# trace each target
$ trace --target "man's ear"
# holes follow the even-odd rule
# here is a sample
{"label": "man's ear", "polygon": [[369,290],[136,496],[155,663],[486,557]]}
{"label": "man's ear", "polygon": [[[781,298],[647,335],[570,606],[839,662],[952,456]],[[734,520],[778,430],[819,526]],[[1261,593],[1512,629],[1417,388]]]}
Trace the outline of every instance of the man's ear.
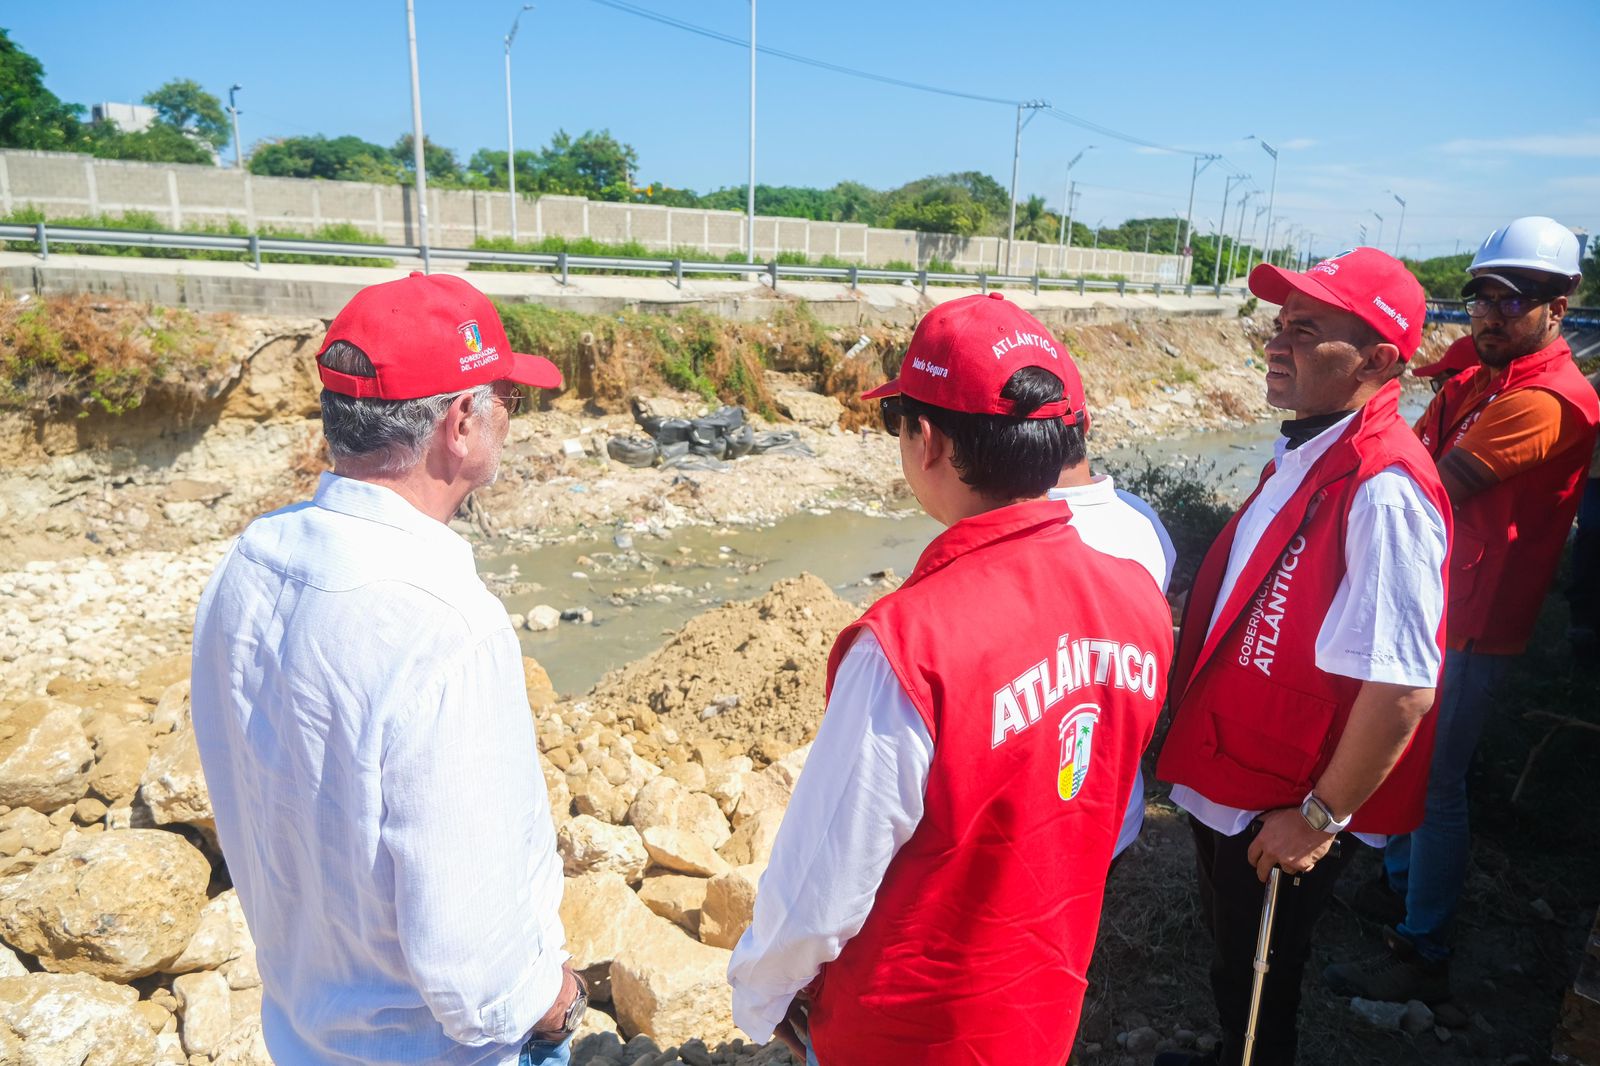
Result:
{"label": "man's ear", "polygon": [[446,410],[439,431],[449,452],[457,458],[464,458],[469,454],[473,435],[480,430],[474,417],[472,392],[466,392],[454,399]]}
{"label": "man's ear", "polygon": [[1558,324],[1562,321],[1569,306],[1569,297],[1564,295],[1552,299],[1548,305],[1550,317]]}
{"label": "man's ear", "polygon": [[919,443],[918,461],[920,469],[925,471],[933,469],[948,455],[951,449],[950,439],[925,416],[918,416],[920,433],[916,435]]}
{"label": "man's ear", "polygon": [[1400,356],[1399,348],[1391,343],[1383,342],[1373,346],[1364,363],[1357,371],[1358,379],[1364,381],[1386,382],[1403,371],[1404,363]]}

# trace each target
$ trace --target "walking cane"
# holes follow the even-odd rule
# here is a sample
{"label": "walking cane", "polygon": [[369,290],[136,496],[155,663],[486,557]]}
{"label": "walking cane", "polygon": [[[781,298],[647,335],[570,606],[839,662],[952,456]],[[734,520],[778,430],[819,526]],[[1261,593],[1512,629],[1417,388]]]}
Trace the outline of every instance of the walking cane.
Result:
{"label": "walking cane", "polygon": [[1244,1037],[1241,1066],[1251,1066],[1252,1062],[1258,1017],[1266,975],[1270,967],[1269,960],[1272,930],[1275,914],[1281,871],[1275,865],[1271,870],[1264,890],[1262,908],[1254,966],[1254,972],[1246,1031]]}

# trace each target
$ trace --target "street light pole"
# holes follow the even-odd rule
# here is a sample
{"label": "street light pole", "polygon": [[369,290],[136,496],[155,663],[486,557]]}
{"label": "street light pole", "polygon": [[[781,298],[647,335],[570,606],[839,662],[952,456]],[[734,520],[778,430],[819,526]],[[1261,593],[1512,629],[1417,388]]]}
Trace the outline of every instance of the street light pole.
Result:
{"label": "street light pole", "polygon": [[1218,241],[1214,266],[1213,287],[1220,285],[1220,267],[1222,256],[1222,248],[1225,242],[1226,209],[1228,201],[1231,196],[1231,190],[1236,183],[1249,179],[1249,174],[1244,174],[1225,178],[1225,189],[1220,218],[1217,231]]}
{"label": "street light pole", "polygon": [[1269,209],[1265,205],[1257,208],[1252,219],[1252,230],[1247,259],[1246,277],[1252,272],[1255,264],[1254,255],[1256,250],[1255,245],[1257,227],[1259,226],[1261,218]]}
{"label": "street light pole", "polygon": [[[1050,106],[1047,101],[1035,100],[1017,104],[1013,163],[1010,194],[1010,214],[1008,226],[1008,233],[1002,273],[1009,274],[1011,269],[1012,251],[1014,244],[1018,173],[1020,157],[1020,137],[1024,126],[1037,114],[1038,110]],[[1023,117],[1024,110],[1030,111],[1026,121]]]}
{"label": "street light pole", "polygon": [[754,239],[755,211],[756,133],[756,47],[757,7],[756,0],[750,0],[749,85],[749,147],[747,201],[747,262],[755,263],[755,243]]}
{"label": "street light pole", "polygon": [[1265,258],[1270,261],[1272,254],[1272,243],[1274,234],[1275,216],[1275,193],[1279,154],[1278,150],[1256,135],[1248,135],[1247,140],[1256,140],[1261,146],[1273,159],[1273,170],[1269,194],[1269,202],[1267,208],[1267,220],[1265,244]]}
{"label": "street light pole", "polygon": [[1250,199],[1255,195],[1256,189],[1245,192],[1238,202],[1239,215],[1236,230],[1235,240],[1229,255],[1230,281],[1235,277],[1235,266],[1237,249],[1242,237],[1244,210]]}
{"label": "street light pole", "polygon": [[1193,207],[1196,182],[1199,174],[1221,156],[1214,154],[1203,154],[1194,156],[1192,163],[1191,187],[1184,231],[1183,246],[1183,254],[1190,262],[1190,269],[1186,272],[1186,280],[1193,280],[1187,277],[1192,271],[1192,233]]}
{"label": "street light pole", "polygon": [[1368,211],[1378,220],[1378,235],[1374,247],[1381,249],[1384,216],[1373,210]]}
{"label": "street light pole", "polygon": [[514,245],[518,238],[517,209],[517,198],[515,182],[515,163],[511,79],[511,47],[518,30],[521,14],[533,9],[534,4],[524,4],[515,17],[512,25],[504,40],[504,55],[506,98],[508,153],[508,186],[510,209],[509,219],[511,239]]}
{"label": "street light pole", "polygon": [[228,110],[232,118],[233,139],[235,151],[235,169],[243,169],[239,123],[240,112],[237,107],[235,94],[243,88],[236,83],[229,88],[229,103]]}
{"label": "street light pole", "polygon": [[414,0],[406,0],[411,87],[414,147],[414,163],[416,178],[415,191],[417,206],[419,245],[425,274],[430,271],[426,174],[423,127],[417,54],[414,12]]}
{"label": "street light pole", "polygon": [[1403,232],[1403,228],[1406,209],[1406,200],[1396,194],[1391,190],[1388,191],[1392,198],[1400,205],[1401,211],[1400,217],[1397,228],[1395,248],[1395,255],[1398,259],[1401,254],[1401,240]]}
{"label": "street light pole", "polygon": [[1071,200],[1073,184],[1070,178],[1071,170],[1087,151],[1097,147],[1091,144],[1078,152],[1067,165],[1065,178],[1066,188],[1064,195],[1067,209],[1062,218],[1061,231],[1058,237],[1058,245],[1065,247],[1070,228],[1068,220],[1071,212]]}
{"label": "street light pole", "polygon": [[[1069,183],[1067,202],[1067,215],[1065,221],[1066,237],[1064,246],[1066,251],[1071,250],[1073,236],[1072,223],[1073,213],[1076,199],[1080,196],[1075,190],[1075,181]],[[1065,270],[1065,258],[1061,269]]]}

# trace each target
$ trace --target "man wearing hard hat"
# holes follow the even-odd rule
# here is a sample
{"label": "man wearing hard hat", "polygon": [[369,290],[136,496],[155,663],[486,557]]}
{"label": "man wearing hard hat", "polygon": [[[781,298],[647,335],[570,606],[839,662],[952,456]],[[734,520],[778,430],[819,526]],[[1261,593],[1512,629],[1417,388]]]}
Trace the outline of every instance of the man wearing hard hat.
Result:
{"label": "man wearing hard hat", "polygon": [[1415,427],[1435,461],[1456,516],[1448,589],[1446,665],[1423,826],[1389,842],[1383,875],[1358,893],[1358,906],[1395,923],[1386,930],[1387,953],[1375,959],[1330,966],[1324,976],[1338,992],[1391,1001],[1448,999],[1449,933],[1464,881],[1470,842],[1466,774],[1501,677],[1529,640],[1573,521],[1600,421],[1600,400],[1576,367],[1561,328],[1570,295],[1581,281],[1577,239],[1570,230],[1548,217],[1522,217],[1488,236],[1472,262],[1464,290],[1481,367],[1455,376],[1443,387]]}

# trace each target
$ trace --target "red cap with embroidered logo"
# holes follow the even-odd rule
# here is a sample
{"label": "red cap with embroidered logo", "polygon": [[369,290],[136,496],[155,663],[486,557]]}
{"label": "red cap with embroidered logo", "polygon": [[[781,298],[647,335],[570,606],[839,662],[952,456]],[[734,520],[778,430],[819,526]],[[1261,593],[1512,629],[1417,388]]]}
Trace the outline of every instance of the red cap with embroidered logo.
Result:
{"label": "red cap with embroidered logo", "polygon": [[1013,401],[1000,395],[1011,376],[1024,367],[1046,368],[1063,382],[1063,400],[1042,405],[1026,416],[1034,419],[1061,418],[1069,425],[1077,424],[1086,408],[1081,378],[1069,353],[1038,320],[998,293],[958,298],[931,309],[918,324],[896,378],[862,395],[867,400],[899,394],[945,409],[979,414],[1014,415]]}
{"label": "red cap with embroidered logo", "polygon": [[[494,304],[470,283],[453,275],[413,272],[406,278],[362,288],[332,321],[317,359],[322,384],[331,391],[359,398],[405,400],[456,392],[503,380],[540,388],[561,388],[563,381],[559,369],[545,357],[513,352]],[[321,366],[320,358],[331,344],[342,340],[362,350],[377,371],[373,378],[346,374]]]}
{"label": "red cap with embroidered logo", "polygon": [[1269,264],[1260,264],[1249,274],[1249,290],[1260,298],[1281,306],[1291,291],[1298,291],[1313,299],[1353,313],[1373,327],[1385,341],[1399,347],[1401,360],[1409,360],[1421,343],[1426,307],[1425,293],[1419,281],[1398,259],[1372,247],[1359,247],[1320,261],[1302,274]]}

